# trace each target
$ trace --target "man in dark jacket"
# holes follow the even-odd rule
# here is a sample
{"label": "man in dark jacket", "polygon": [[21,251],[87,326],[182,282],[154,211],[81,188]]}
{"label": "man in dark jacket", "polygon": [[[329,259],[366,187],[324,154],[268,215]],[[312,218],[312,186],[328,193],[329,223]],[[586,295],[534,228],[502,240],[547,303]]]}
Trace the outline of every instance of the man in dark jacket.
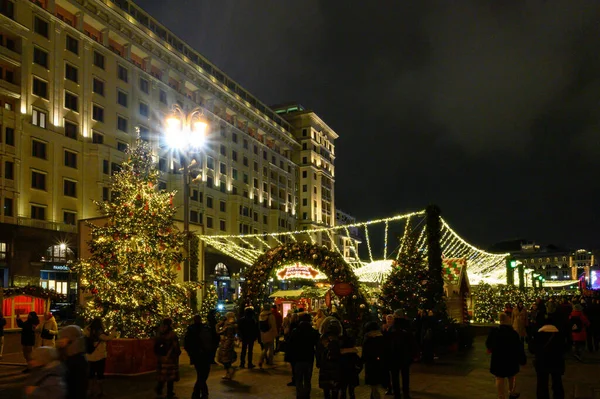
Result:
{"label": "man in dark jacket", "polygon": [[80,399],[86,397],[88,388],[88,364],[85,353],[86,351],[86,343],[81,328],[75,325],[70,325],[60,330],[58,336],[56,343],[64,365],[66,369],[66,377],[67,395],[66,399]]}
{"label": "man in dark jacket", "polygon": [[244,315],[238,322],[238,331],[240,335],[242,343],[240,365],[241,369],[245,367],[246,354],[248,354],[248,368],[251,369],[255,367],[253,363],[253,350],[254,344],[259,335],[259,327],[255,315],[254,309],[251,306],[244,309]]}
{"label": "man in dark jacket", "polygon": [[400,394],[400,374],[402,377],[402,390],[404,399],[410,399],[409,383],[410,373],[410,365],[412,361],[413,355],[416,351],[416,341],[410,329],[410,323],[406,318],[403,310],[398,309],[394,313],[394,323],[384,335],[386,339],[388,348],[390,349],[389,363],[388,365],[391,375],[392,388],[394,397],[398,399],[402,397]]}
{"label": "man in dark jacket", "polygon": [[22,329],[21,334],[21,342],[23,354],[25,359],[28,364],[27,368],[22,372],[30,372],[29,363],[31,359],[31,354],[35,345],[35,330],[39,323],[39,318],[36,313],[32,311],[33,312],[29,312],[27,319],[24,321],[18,316],[16,320],[18,327]]}
{"label": "man in dark jacket", "polygon": [[562,380],[562,376],[565,370],[565,365],[564,354],[568,347],[567,340],[564,334],[556,326],[555,321],[549,318],[543,326],[535,333],[533,341],[530,346],[530,350],[535,354],[535,360],[534,365],[537,376],[537,398],[542,399],[549,399],[549,376],[552,381],[553,399],[564,399],[565,395]]}
{"label": "man in dark jacket", "polygon": [[311,381],[316,349],[319,339],[319,334],[312,326],[310,314],[304,314],[300,316],[300,324],[291,332],[288,347],[290,361],[296,362],[294,367],[297,397],[298,399],[309,398],[311,390]]}
{"label": "man in dark jacket", "polygon": [[196,315],[194,318],[194,324],[188,327],[184,342],[184,348],[189,355],[191,364],[194,365],[197,375],[197,377],[192,396],[192,399],[206,398],[209,394],[208,390],[207,381],[210,372],[211,364],[214,359],[213,340],[209,326],[204,324],[200,316]]}

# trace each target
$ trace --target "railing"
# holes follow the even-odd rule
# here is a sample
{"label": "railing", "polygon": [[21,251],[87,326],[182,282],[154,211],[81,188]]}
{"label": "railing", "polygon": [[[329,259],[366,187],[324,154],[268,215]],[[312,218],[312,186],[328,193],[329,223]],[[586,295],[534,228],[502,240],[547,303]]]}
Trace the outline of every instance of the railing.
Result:
{"label": "railing", "polygon": [[77,225],[71,225],[59,222],[40,220],[23,217],[17,217],[17,225],[22,226],[50,230],[63,232],[77,234]]}

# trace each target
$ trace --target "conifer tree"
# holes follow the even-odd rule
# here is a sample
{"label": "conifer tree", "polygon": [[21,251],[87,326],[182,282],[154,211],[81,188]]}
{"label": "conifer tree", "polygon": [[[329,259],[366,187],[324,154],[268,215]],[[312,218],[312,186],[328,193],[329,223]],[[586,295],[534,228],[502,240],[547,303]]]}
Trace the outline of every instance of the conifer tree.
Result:
{"label": "conifer tree", "polygon": [[183,234],[174,226],[173,218],[177,209],[173,205],[173,192],[158,191],[158,174],[149,145],[138,139],[135,146],[128,149],[128,158],[111,180],[111,201],[96,202],[100,214],[107,218],[95,224],[90,222],[91,239],[88,243],[91,254],[91,258],[81,260],[75,267],[81,278],[81,288],[93,295],[83,308],[83,316],[87,320],[100,316],[107,327],[117,329],[122,337],[141,338],[151,337],[163,317],[170,317],[179,328],[192,317],[189,305],[189,286],[177,283],[177,269],[182,259]]}

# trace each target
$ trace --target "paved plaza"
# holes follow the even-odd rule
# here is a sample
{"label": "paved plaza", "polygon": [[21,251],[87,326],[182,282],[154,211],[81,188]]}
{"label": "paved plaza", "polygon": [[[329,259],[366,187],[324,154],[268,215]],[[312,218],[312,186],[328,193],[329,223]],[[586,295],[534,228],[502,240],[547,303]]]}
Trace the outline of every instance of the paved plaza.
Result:
{"label": "paved plaza", "polygon": [[[484,347],[484,337],[477,337],[474,350],[464,353],[445,355],[433,365],[415,364],[412,369],[411,396],[415,399],[454,399],[465,398],[492,399],[496,398],[493,377],[488,373],[489,359]],[[257,369],[239,369],[233,382],[225,382],[221,380],[223,373],[221,366],[214,365],[208,382],[212,398],[251,398],[295,398],[294,388],[285,386],[290,380],[289,365],[283,362],[283,354],[278,354],[274,366],[261,370]],[[600,398],[600,354],[587,354],[582,363],[570,358],[567,363],[567,372],[564,378],[567,398],[592,399]],[[22,367],[8,364],[23,361],[19,353],[15,353],[15,347],[19,351],[17,334],[9,334],[4,358],[0,363],[0,399],[11,399],[20,398],[25,376],[21,373]],[[106,382],[106,399],[149,399],[153,398],[154,374],[133,377],[109,377]],[[189,364],[188,358],[183,354],[181,360],[181,381],[176,384],[175,390],[178,398],[190,398],[195,376],[194,370]],[[535,374],[529,357],[527,365],[518,376],[518,386],[522,399],[535,398]],[[323,398],[323,393],[318,388],[318,371],[316,368],[313,374],[313,388],[311,398]],[[369,398],[369,388],[361,384],[357,389],[357,398]],[[255,351],[255,364],[259,349],[257,344]]]}

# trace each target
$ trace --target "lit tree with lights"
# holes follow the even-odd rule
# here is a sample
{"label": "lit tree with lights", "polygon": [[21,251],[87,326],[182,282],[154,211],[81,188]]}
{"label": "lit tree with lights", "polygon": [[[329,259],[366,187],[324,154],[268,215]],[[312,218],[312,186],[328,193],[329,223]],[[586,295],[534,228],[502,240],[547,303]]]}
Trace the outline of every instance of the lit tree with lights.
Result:
{"label": "lit tree with lights", "polygon": [[81,288],[93,295],[84,308],[83,315],[86,320],[100,316],[109,328],[115,327],[122,337],[143,338],[151,337],[163,317],[171,317],[178,329],[191,318],[191,311],[188,306],[190,287],[177,283],[177,268],[182,260],[181,252],[183,236],[172,223],[176,209],[173,205],[173,192],[157,191],[159,173],[154,164],[149,145],[138,139],[135,146],[128,149],[128,159],[123,163],[119,172],[114,175],[111,182],[112,201],[95,202],[101,214],[107,217],[106,225],[98,226],[90,223],[91,239],[88,243],[92,257],[78,263],[75,268],[81,278]]}
{"label": "lit tree with lights", "polygon": [[209,313],[217,308],[218,296],[215,286],[211,283],[207,283],[205,287],[201,308],[199,314],[204,322],[207,322]]}
{"label": "lit tree with lights", "polygon": [[428,267],[425,259],[422,253],[417,247],[413,238],[407,237],[404,247],[397,260],[393,263],[391,272],[382,287],[380,298],[385,307],[385,311],[389,312],[399,309],[403,309],[409,317],[414,317],[419,309],[424,309],[428,304],[428,295],[427,285],[429,281]]}

